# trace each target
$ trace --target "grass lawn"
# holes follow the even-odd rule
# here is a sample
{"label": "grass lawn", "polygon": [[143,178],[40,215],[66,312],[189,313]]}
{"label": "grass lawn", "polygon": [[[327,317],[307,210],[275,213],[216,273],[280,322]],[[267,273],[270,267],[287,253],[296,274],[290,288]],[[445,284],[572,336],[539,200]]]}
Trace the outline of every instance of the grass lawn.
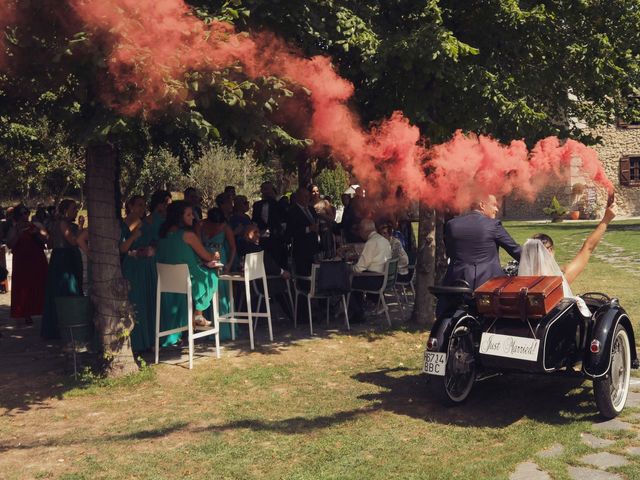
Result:
{"label": "grass lawn", "polygon": [[[505,376],[478,383],[467,404],[456,408],[444,408],[428,395],[420,368],[427,332],[397,322],[391,331],[372,324],[349,333],[338,330],[324,333],[318,321],[320,336],[308,339],[304,324],[291,339],[250,353],[242,348],[237,355],[226,354],[219,360],[209,358],[198,361],[193,371],[167,364],[148,369],[134,377],[107,384],[95,383],[79,388],[55,373],[40,381],[49,391],[36,402],[28,386],[13,385],[0,391],[0,477],[10,479],[37,478],[86,479],[230,478],[307,479],[327,478],[506,479],[518,463],[532,458],[556,479],[568,479],[567,464],[579,465],[577,458],[591,451],[579,438],[598,417],[589,381],[533,376]],[[598,290],[619,297],[637,325],[640,314],[637,273],[629,265],[640,258],[640,223],[617,222],[574,290]],[[593,224],[577,223],[535,225],[507,222],[506,227],[519,242],[540,230],[555,238],[559,260],[570,258],[577,250]],[[636,433],[601,434],[616,441],[610,452],[640,445]],[[536,453],[556,443],[564,445],[566,451],[557,459],[537,458]],[[638,462],[615,470],[629,478],[640,478]],[[283,339],[292,329],[282,326],[275,339]],[[15,392],[23,392],[20,408],[16,408]]]}

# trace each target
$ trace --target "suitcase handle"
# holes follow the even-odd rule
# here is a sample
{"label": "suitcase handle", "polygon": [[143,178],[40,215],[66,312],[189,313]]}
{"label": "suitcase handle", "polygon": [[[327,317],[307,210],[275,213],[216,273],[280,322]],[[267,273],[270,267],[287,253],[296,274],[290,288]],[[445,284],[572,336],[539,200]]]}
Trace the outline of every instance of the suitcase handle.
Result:
{"label": "suitcase handle", "polygon": [[[522,287],[519,292],[517,299],[517,307],[520,317],[523,322],[527,322],[528,318],[527,303],[527,296],[529,289],[534,287],[544,279],[544,277],[538,277],[532,284],[527,287]],[[494,291],[492,297],[492,306],[495,313],[498,317],[501,317],[505,307],[509,307],[513,310],[513,305],[507,305],[502,296],[503,289],[513,280],[509,277],[498,287]]]}

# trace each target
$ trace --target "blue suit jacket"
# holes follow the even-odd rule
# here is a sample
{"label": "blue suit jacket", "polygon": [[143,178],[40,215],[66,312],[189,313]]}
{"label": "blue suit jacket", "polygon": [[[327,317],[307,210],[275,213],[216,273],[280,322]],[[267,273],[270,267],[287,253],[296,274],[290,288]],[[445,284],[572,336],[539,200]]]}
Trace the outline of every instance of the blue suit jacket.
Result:
{"label": "blue suit jacket", "polygon": [[504,275],[499,260],[499,247],[503,248],[516,260],[520,259],[521,248],[506,231],[500,221],[489,218],[477,211],[456,217],[445,224],[445,242],[447,254],[450,260],[444,280],[442,285],[452,285],[455,280],[462,279],[468,282],[471,288],[475,289],[491,278]]}

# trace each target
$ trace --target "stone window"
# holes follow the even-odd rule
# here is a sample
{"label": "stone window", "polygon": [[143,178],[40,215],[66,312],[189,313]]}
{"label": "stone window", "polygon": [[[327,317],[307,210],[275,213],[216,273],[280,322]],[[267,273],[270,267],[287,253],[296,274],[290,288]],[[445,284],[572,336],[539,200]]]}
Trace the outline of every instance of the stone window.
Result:
{"label": "stone window", "polygon": [[620,167],[619,171],[620,175],[620,184],[628,186],[640,186],[640,155],[636,156],[625,156],[620,159]]}

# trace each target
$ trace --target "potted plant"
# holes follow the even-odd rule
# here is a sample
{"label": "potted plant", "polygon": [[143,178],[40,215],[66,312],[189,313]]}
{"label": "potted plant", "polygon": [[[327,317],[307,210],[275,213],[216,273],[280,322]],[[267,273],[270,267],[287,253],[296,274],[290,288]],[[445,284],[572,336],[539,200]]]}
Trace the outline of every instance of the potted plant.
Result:
{"label": "potted plant", "polygon": [[571,208],[569,213],[571,220],[578,220],[580,217],[580,210],[584,203],[584,197],[585,185],[582,183],[577,183],[572,186],[572,203]]}
{"label": "potted plant", "polygon": [[563,218],[568,212],[566,208],[561,205],[556,196],[554,196],[549,206],[543,209],[543,211],[546,215],[551,217],[552,222],[562,222]]}

